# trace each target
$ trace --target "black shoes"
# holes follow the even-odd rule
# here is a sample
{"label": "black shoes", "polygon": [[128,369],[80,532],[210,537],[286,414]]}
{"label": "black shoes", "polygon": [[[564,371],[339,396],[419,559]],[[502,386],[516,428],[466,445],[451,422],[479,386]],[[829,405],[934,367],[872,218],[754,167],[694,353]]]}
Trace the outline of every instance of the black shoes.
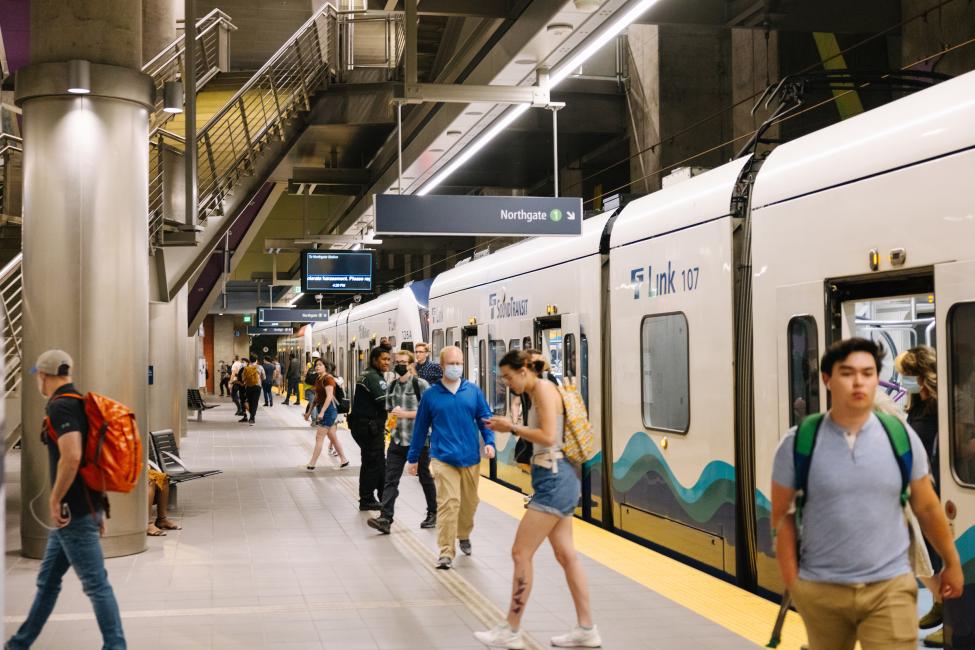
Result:
{"label": "black shoes", "polygon": [[420,529],[431,529],[436,527],[436,513],[427,513],[426,517],[420,524]]}
{"label": "black shoes", "polygon": [[241,423],[246,423],[250,420],[249,419],[246,415],[244,417],[239,420],[237,421]]}
{"label": "black shoes", "polygon": [[390,534],[390,529],[392,521],[384,516],[382,515],[370,519],[366,522],[370,527],[386,535]]}
{"label": "black shoes", "polygon": [[379,511],[382,509],[382,505],[377,501],[360,501],[359,508],[360,511]]}
{"label": "black shoes", "polygon": [[465,555],[470,556],[472,553],[472,547],[471,543],[469,539],[463,539],[459,541],[459,545],[460,549]]}

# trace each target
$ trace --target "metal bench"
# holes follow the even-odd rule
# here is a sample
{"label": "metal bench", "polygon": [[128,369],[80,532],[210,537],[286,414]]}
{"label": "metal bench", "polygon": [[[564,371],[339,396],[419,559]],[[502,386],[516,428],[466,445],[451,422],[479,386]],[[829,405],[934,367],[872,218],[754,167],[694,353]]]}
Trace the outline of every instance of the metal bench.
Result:
{"label": "metal bench", "polygon": [[187,389],[187,404],[188,410],[197,412],[197,421],[202,421],[202,416],[204,411],[210,409],[218,407],[220,405],[207,405],[204,400],[200,390],[196,389]]}
{"label": "metal bench", "polygon": [[172,430],[166,429],[158,431],[150,432],[150,460],[160,467],[167,476],[172,484],[177,484],[222,473],[222,470],[214,469],[195,471],[189,469],[180,458],[175,436]]}

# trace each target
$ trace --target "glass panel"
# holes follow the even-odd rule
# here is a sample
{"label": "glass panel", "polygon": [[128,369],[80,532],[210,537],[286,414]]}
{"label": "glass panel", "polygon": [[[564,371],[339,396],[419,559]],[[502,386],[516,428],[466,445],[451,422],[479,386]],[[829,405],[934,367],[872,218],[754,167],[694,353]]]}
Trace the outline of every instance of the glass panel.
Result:
{"label": "glass panel", "polygon": [[444,332],[441,328],[433,331],[432,336],[432,343],[431,358],[438,362],[440,353],[444,345]]}
{"label": "glass panel", "polygon": [[953,306],[948,316],[948,334],[950,355],[949,364],[950,391],[949,396],[949,416],[953,465],[958,481],[965,484],[975,486],[975,303],[964,303]]}
{"label": "glass panel", "polygon": [[533,348],[532,339],[529,337],[524,337],[522,343],[522,349],[529,349]]}
{"label": "glass panel", "polygon": [[508,348],[511,350],[517,350],[521,349],[521,343],[519,339],[512,339],[509,341]]}
{"label": "glass panel", "polygon": [[550,329],[542,331],[543,353],[547,351],[548,358],[551,368],[551,372],[561,385],[563,378],[563,339],[561,329]]}
{"label": "glass panel", "polygon": [[396,337],[394,336],[389,336],[388,338],[388,342],[391,348],[394,349],[396,348]]}
{"label": "glass panel", "polygon": [[586,335],[582,334],[580,338],[580,361],[579,386],[581,394],[588,410],[589,406],[589,352],[588,339]]}
{"label": "glass panel", "polygon": [[641,323],[642,410],[644,424],[647,428],[662,429],[678,432],[686,432],[689,424],[689,365],[687,320],[683,313],[648,316]]}
{"label": "glass panel", "polygon": [[564,356],[565,376],[570,379],[575,378],[577,374],[575,354],[576,350],[576,341],[575,334],[570,333],[565,335],[564,340]]}
{"label": "glass panel", "polygon": [[498,364],[507,351],[504,341],[492,340],[489,345],[489,354],[486,366],[486,372],[488,376],[486,395],[490,406],[496,415],[504,414],[507,395],[507,390],[499,372]]}
{"label": "glass panel", "polygon": [[788,364],[790,416],[790,426],[796,425],[808,414],[820,412],[818,351],[818,331],[815,319],[811,315],[793,317],[788,323]]}
{"label": "glass panel", "polygon": [[446,339],[446,345],[449,346],[454,345],[458,345],[459,339],[458,335],[459,333],[459,327],[453,327],[448,329],[447,328]]}
{"label": "glass panel", "polygon": [[414,343],[411,341],[405,341],[400,344],[400,349],[405,351],[406,350],[413,352],[414,350]]}

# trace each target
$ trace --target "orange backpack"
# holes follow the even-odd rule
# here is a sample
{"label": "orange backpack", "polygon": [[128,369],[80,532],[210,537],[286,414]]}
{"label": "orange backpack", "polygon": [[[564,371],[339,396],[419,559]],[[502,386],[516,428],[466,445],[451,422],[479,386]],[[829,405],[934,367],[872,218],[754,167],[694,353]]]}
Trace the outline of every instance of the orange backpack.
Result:
{"label": "orange backpack", "polygon": [[[95,492],[111,491],[125,493],[131,492],[137,483],[142,469],[142,444],[134,413],[126,406],[105,396],[90,392],[84,397],[78,394],[65,393],[55,398],[66,397],[83,400],[89,428],[79,473],[88,487]],[[45,418],[45,427],[51,440],[57,443],[57,437],[49,418]]]}

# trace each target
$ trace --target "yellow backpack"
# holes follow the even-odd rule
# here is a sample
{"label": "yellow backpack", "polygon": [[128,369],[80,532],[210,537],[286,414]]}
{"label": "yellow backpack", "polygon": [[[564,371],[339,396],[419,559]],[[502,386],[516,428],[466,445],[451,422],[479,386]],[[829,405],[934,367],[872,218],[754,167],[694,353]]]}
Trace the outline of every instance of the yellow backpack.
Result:
{"label": "yellow backpack", "polygon": [[567,384],[558,387],[563,404],[565,414],[564,421],[564,438],[562,450],[568,460],[574,464],[581,465],[593,458],[596,454],[592,428],[584,400],[574,384]]}
{"label": "yellow backpack", "polygon": [[247,365],[242,371],[242,379],[244,386],[249,387],[260,386],[260,376],[256,366],[252,365]]}

